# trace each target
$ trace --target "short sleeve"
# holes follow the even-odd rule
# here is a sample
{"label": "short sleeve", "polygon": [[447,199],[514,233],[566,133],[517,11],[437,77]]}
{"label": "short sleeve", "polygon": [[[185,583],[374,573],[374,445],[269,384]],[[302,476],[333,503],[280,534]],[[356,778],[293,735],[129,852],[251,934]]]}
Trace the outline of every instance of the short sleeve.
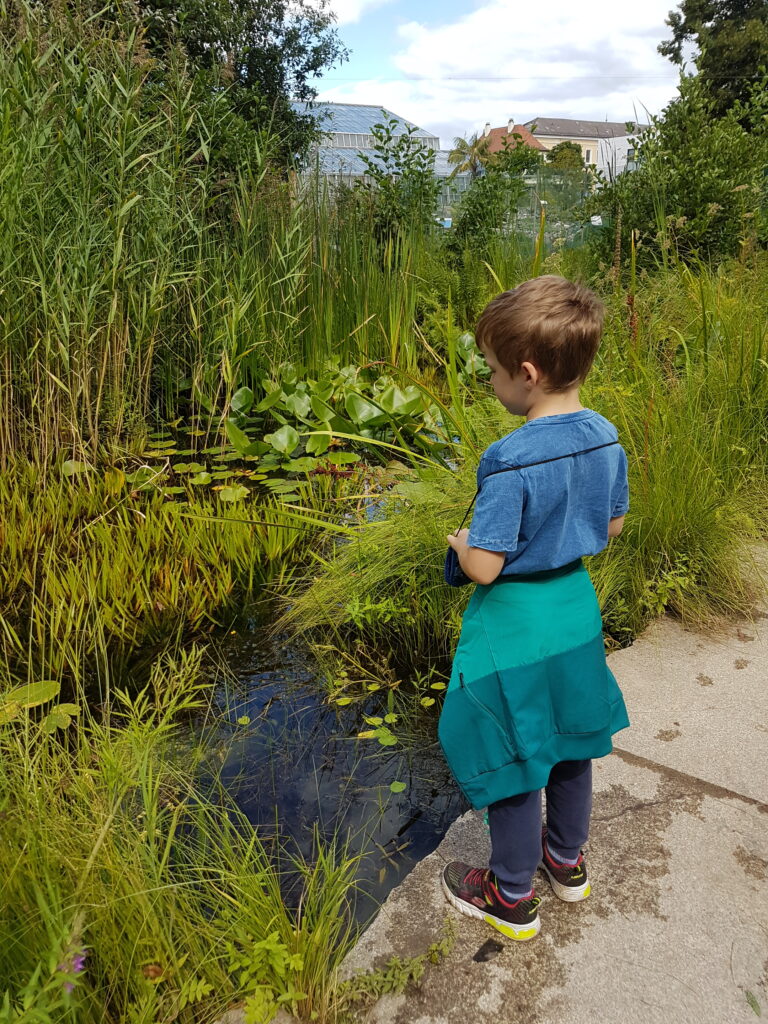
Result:
{"label": "short sleeve", "polygon": [[619,460],[616,475],[614,479],[611,495],[611,518],[623,516],[629,510],[629,494],[627,470],[627,458],[623,448],[619,445]]}
{"label": "short sleeve", "polygon": [[517,549],[523,506],[523,480],[520,471],[498,472],[504,465],[484,456],[478,469],[478,485],[480,489],[476,502],[468,539],[469,546],[497,552],[511,553]]}

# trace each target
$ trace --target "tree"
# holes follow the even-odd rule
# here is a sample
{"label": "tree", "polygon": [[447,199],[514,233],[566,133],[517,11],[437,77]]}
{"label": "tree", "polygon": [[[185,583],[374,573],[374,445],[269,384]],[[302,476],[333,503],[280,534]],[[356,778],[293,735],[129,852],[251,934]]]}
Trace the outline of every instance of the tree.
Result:
{"label": "tree", "polygon": [[262,129],[268,124],[280,142],[279,155],[285,161],[303,154],[319,133],[315,116],[295,112],[289,100],[307,101],[317,96],[311,80],[347,57],[347,52],[333,27],[335,19],[327,0],[136,0],[132,4],[124,0],[89,0],[91,6],[105,18],[123,21],[137,15],[144,30],[144,41],[151,54],[165,64],[174,48],[181,46],[193,69],[213,91],[220,91],[222,76],[226,82],[233,111],[255,127]]}
{"label": "tree", "polygon": [[468,139],[460,137],[454,137],[454,146],[448,157],[448,162],[454,166],[452,177],[460,173],[469,172],[473,180],[480,176],[489,158],[489,141],[486,136],[475,133]]}
{"label": "tree", "polygon": [[434,228],[437,199],[441,186],[434,173],[434,151],[421,139],[415,135],[416,126],[408,126],[405,132],[398,132],[399,122],[394,118],[387,117],[386,111],[382,110],[383,121],[372,126],[374,157],[364,153],[358,154],[367,169],[366,180],[357,186],[358,190],[368,194],[372,202],[376,232],[382,241],[387,241],[401,231],[408,230],[419,236]]}
{"label": "tree", "polygon": [[[622,250],[627,253],[631,231],[642,246],[637,255],[652,264],[672,246],[683,259],[716,258],[738,254],[742,247],[768,241],[768,180],[764,171],[768,163],[768,75],[753,84],[745,102],[738,101],[722,118],[712,118],[706,86],[700,76],[680,76],[680,97],[669,104],[660,117],[654,117],[636,141],[637,170],[621,174],[585,202],[586,214],[611,214],[622,229]],[[611,232],[606,232],[603,241],[608,259],[615,240]]]}
{"label": "tree", "polygon": [[468,189],[463,195],[455,221],[451,244],[454,253],[470,249],[478,256],[485,257],[494,238],[511,231],[517,215],[518,204],[526,189],[524,176],[538,166],[541,160],[540,152],[524,144],[520,144],[521,136],[517,133],[513,139],[505,137],[502,150],[489,156],[486,161],[484,174],[473,179]]}
{"label": "tree", "polygon": [[547,155],[547,161],[553,169],[565,172],[582,172],[584,168],[584,161],[581,149],[577,143],[570,141],[563,141],[554,146]]}
{"label": "tree", "polygon": [[695,66],[706,86],[707,93],[712,102],[712,114],[717,117],[723,116],[737,100],[745,100],[754,81],[759,77],[761,66],[768,66],[768,2],[764,0],[682,0],[678,10],[670,11],[666,24],[672,29],[672,38],[661,43],[657,51],[677,65],[683,65],[683,45],[689,41],[696,47]]}

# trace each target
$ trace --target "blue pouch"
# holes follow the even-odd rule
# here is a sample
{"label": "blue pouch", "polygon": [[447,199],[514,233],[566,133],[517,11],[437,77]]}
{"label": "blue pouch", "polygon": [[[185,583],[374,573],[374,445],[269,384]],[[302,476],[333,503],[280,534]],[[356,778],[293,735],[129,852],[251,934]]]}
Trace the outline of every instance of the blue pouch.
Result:
{"label": "blue pouch", "polygon": [[453,548],[449,547],[446,554],[444,568],[444,577],[445,581],[449,586],[456,587],[464,586],[473,582],[464,572],[461,568],[457,553]]}

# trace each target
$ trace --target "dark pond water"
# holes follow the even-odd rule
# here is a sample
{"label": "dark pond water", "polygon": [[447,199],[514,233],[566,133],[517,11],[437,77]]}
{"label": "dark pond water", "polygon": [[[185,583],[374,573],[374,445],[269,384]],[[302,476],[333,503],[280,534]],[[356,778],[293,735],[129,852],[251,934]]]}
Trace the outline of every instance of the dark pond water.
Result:
{"label": "dark pond water", "polygon": [[[268,638],[253,624],[218,639],[217,654],[227,667],[215,692],[220,718],[207,740],[222,751],[221,778],[243,812],[262,834],[276,836],[311,859],[315,824],[327,839],[338,833],[349,838],[350,851],[364,854],[358,874],[362,889],[356,904],[356,919],[365,922],[413,866],[436,847],[451,823],[466,807],[443,760],[436,737],[436,706],[423,714],[417,743],[402,736],[395,747],[383,747],[375,740],[358,740],[357,732],[371,727],[363,723],[360,704],[343,709],[327,704],[312,653],[298,645]],[[379,691],[365,705],[366,715],[386,714],[386,695]],[[394,795],[389,789],[393,780],[407,784],[404,791]],[[247,716],[249,725],[237,724]]]}

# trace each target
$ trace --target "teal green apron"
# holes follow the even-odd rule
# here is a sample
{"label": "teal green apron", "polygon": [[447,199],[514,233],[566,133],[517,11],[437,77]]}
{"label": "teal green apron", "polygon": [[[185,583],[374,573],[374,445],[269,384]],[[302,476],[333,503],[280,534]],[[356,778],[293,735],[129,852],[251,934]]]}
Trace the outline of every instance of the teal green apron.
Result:
{"label": "teal green apron", "polygon": [[560,761],[589,759],[607,755],[612,749],[612,734],[630,725],[622,694],[606,663],[599,606],[589,574],[580,559],[560,569],[534,574],[502,577],[488,585],[477,585],[463,616],[462,629],[439,722],[438,735],[445,757],[464,795],[476,809],[505,798],[545,787],[552,767]]}

